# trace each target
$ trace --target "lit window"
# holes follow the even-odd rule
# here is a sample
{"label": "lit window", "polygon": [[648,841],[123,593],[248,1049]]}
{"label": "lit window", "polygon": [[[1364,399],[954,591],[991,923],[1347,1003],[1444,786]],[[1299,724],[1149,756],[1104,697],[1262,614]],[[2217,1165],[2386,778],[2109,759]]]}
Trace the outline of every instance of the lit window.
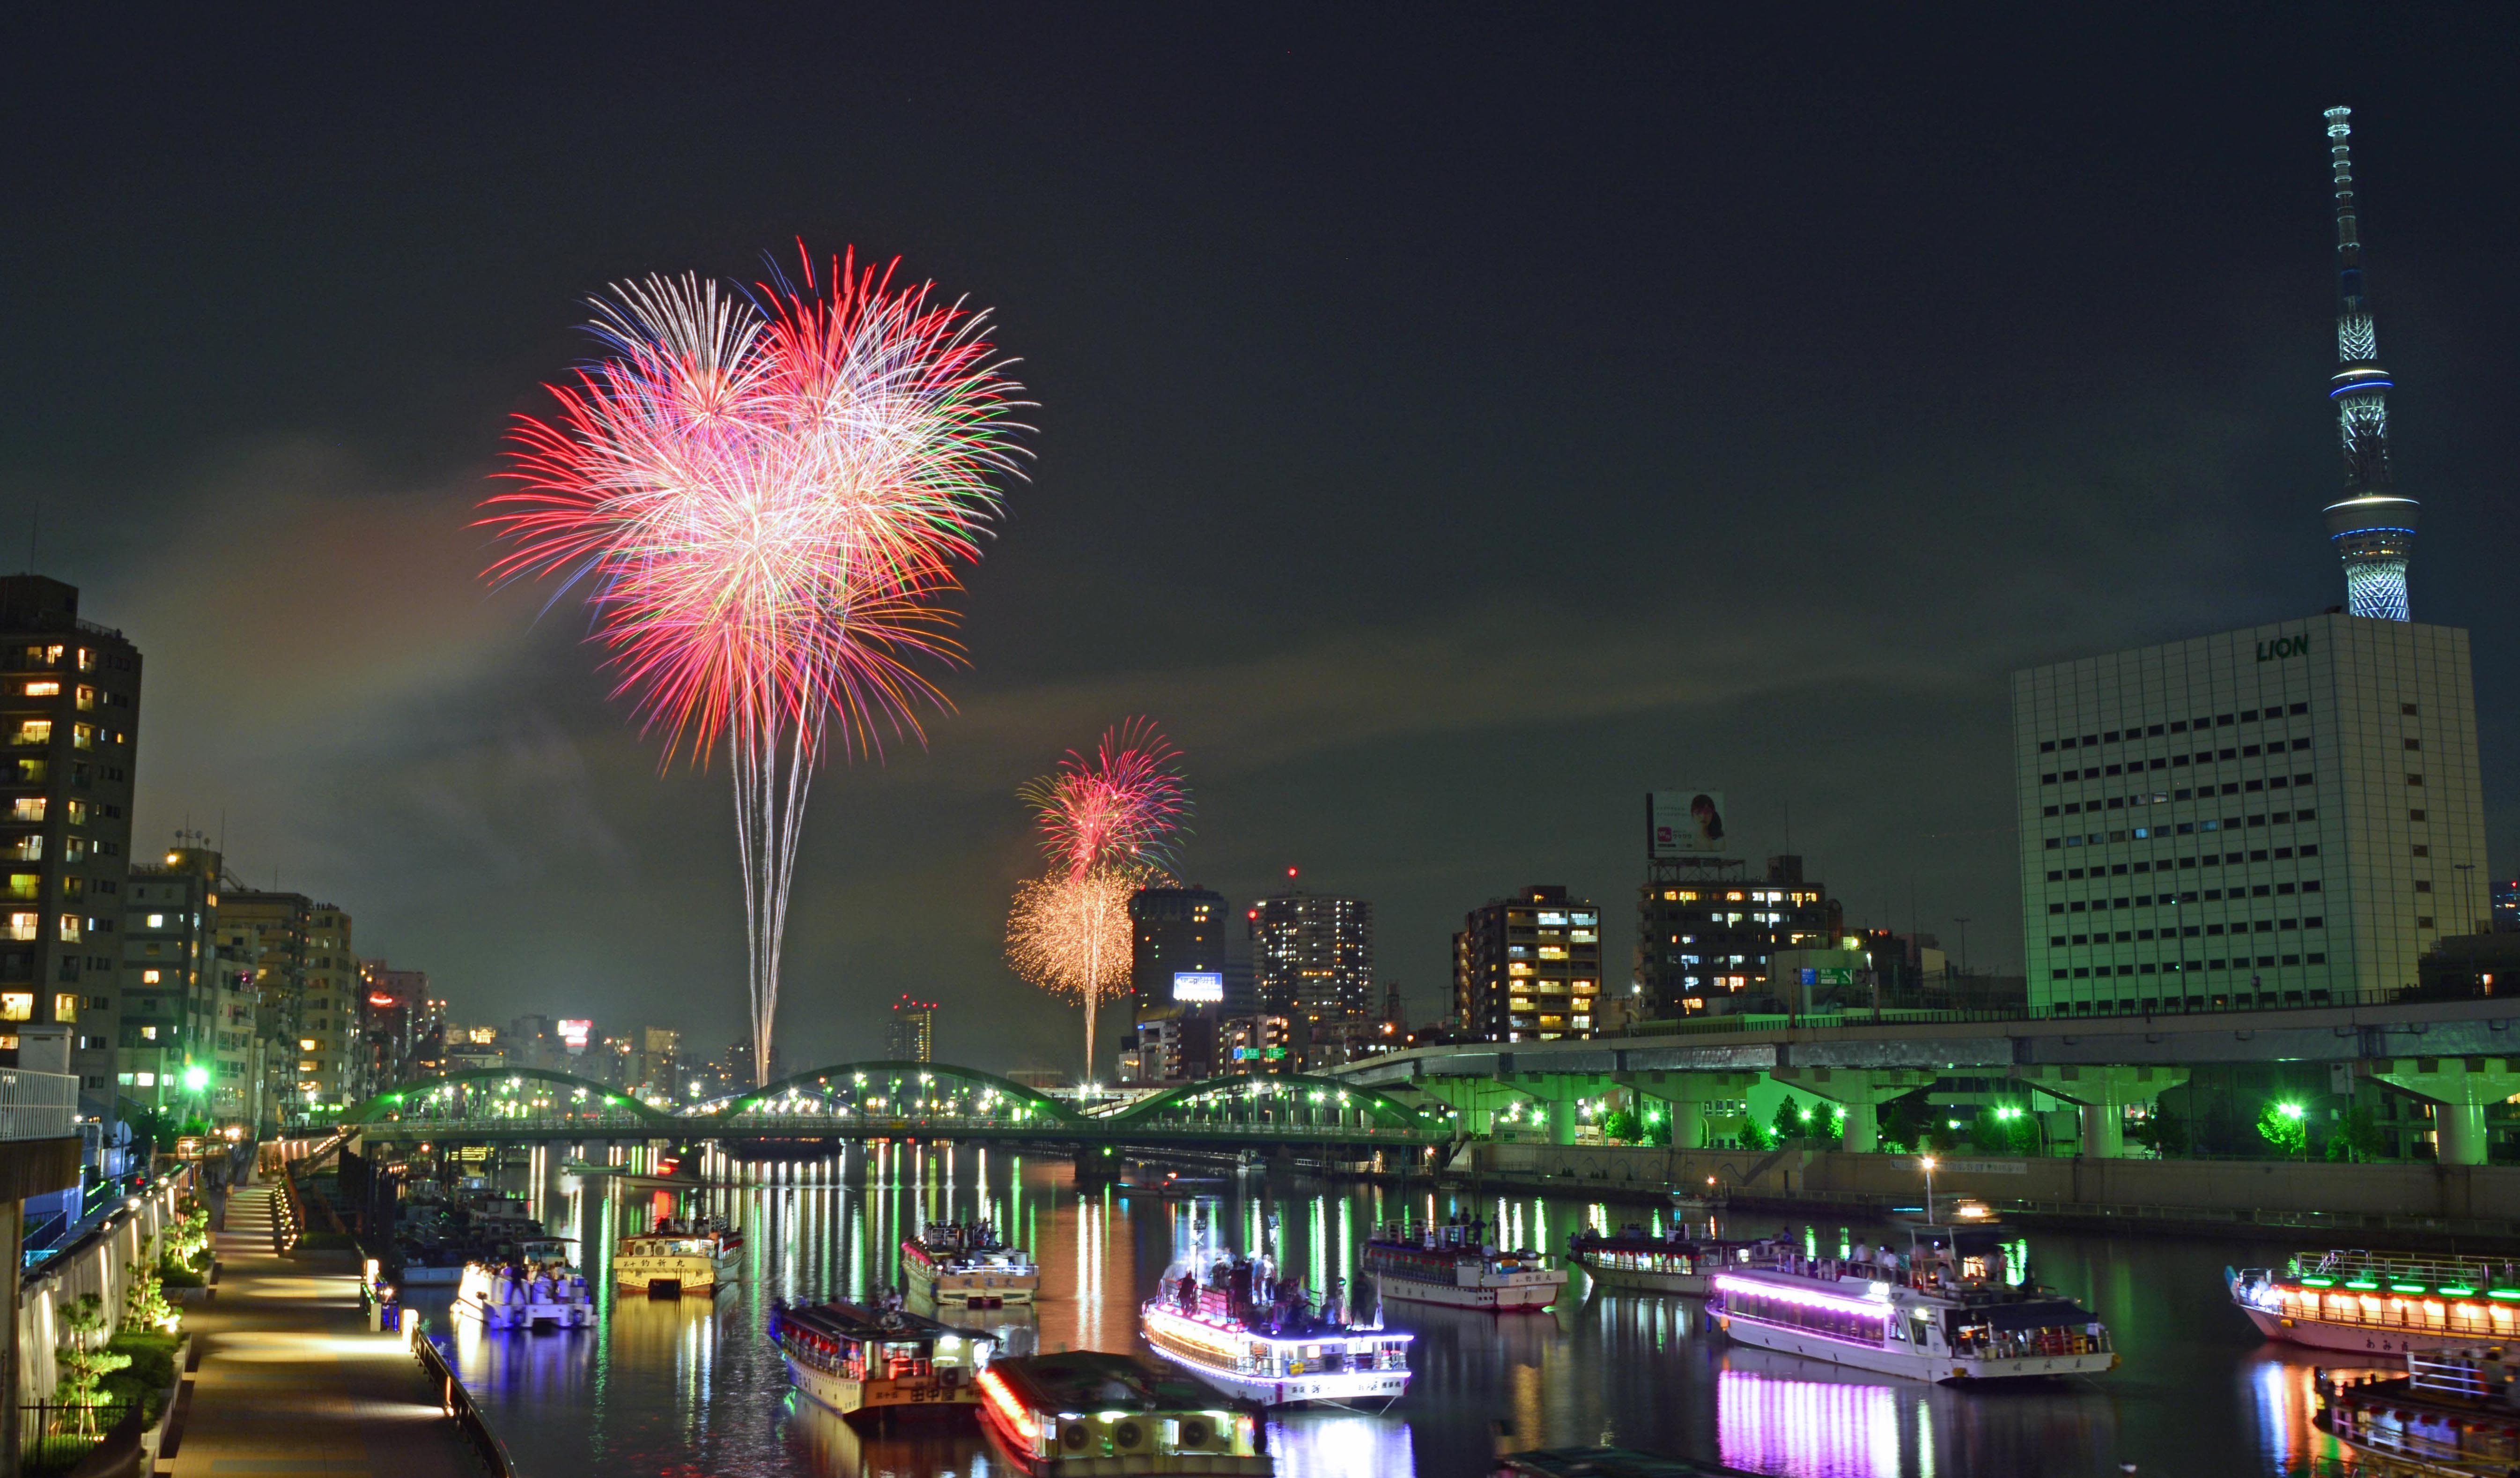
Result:
{"label": "lit window", "polygon": [[96,731],[92,726],[85,724],[77,724],[73,726],[72,744],[75,749],[93,749]]}
{"label": "lit window", "polygon": [[163,928],[165,915],[158,913],[147,914],[147,928]]}
{"label": "lit window", "polygon": [[66,813],[68,823],[72,825],[85,825],[88,819],[88,806],[86,802],[75,800],[67,801]]}
{"label": "lit window", "polygon": [[97,664],[96,655],[92,649],[80,648],[77,652],[77,666],[80,670],[93,670]]}
{"label": "lit window", "polygon": [[12,739],[13,743],[22,745],[43,745],[50,741],[52,724],[50,719],[24,719],[20,722]]}
{"label": "lit window", "polygon": [[151,1072],[139,1072],[132,1075],[135,1085],[145,1087],[155,1086],[156,1083],[156,1075]]}
{"label": "lit window", "polygon": [[84,937],[81,917],[75,914],[63,914],[59,920],[59,938],[61,942],[80,942]]}
{"label": "lit window", "polygon": [[318,1043],[316,1039],[301,1039],[299,1043],[301,1051],[311,1052],[317,1049]]}
{"label": "lit window", "polygon": [[77,688],[75,698],[75,708],[80,711],[90,711],[96,707],[97,689],[83,685]]}
{"label": "lit window", "polygon": [[8,896],[14,899],[34,900],[40,896],[40,873],[14,873],[9,876]]}
{"label": "lit window", "polygon": [[0,992],[0,1020],[22,1022],[31,1020],[34,997],[30,992]]}
{"label": "lit window", "polygon": [[158,1028],[153,1025],[144,1025],[141,1029],[141,1035],[145,1039],[156,1040],[158,1034]]}
{"label": "lit window", "polygon": [[65,993],[55,994],[54,1020],[58,1022],[74,1022],[78,1017],[79,995]]}
{"label": "lit window", "polygon": [[19,797],[13,803],[12,819],[19,821],[39,822],[45,820],[47,797]]}
{"label": "lit window", "polygon": [[58,681],[48,680],[26,682],[23,688],[24,697],[51,697],[60,695],[61,687]]}
{"label": "lit window", "polygon": [[142,980],[144,984],[159,984],[161,977],[161,972],[156,968],[142,971]]}

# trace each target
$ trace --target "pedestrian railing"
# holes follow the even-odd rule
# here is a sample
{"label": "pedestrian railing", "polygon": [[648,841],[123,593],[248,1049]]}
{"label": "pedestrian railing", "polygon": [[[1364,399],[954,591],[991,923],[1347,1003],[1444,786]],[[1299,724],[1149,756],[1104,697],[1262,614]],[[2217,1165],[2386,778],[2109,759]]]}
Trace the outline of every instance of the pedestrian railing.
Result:
{"label": "pedestrian railing", "polygon": [[407,1310],[403,1313],[413,1353],[423,1371],[438,1386],[442,1410],[454,1421],[460,1434],[493,1478],[515,1478],[515,1469],[509,1455],[474,1401],[428,1334],[426,1321]]}
{"label": "pedestrian railing", "polygon": [[127,1417],[141,1409],[138,1403],[104,1404],[92,1406],[57,1403],[21,1404],[20,1470],[66,1471]]}

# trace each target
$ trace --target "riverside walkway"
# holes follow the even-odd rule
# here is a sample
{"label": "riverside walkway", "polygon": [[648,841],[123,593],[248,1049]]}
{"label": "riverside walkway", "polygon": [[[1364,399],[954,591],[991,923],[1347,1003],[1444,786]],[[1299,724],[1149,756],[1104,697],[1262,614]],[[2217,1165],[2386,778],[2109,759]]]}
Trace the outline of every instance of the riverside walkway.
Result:
{"label": "riverside walkway", "polygon": [[200,1357],[172,1458],[161,1456],[158,1472],[188,1478],[479,1478],[481,1467],[440,1408],[437,1391],[414,1361],[401,1334],[369,1334],[360,1306],[356,1264],[348,1253],[317,1252],[285,1259],[275,1251],[270,1188],[248,1185],[230,1192],[216,1240],[222,1272],[213,1300],[188,1306],[184,1316]]}

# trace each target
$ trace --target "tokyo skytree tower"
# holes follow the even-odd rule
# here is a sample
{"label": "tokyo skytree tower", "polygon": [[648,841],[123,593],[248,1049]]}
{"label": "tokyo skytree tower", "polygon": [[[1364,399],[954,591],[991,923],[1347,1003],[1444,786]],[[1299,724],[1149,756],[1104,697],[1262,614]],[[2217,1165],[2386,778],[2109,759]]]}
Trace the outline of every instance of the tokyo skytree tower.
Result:
{"label": "tokyo skytree tower", "polygon": [[2326,111],[2336,207],[2339,279],[2337,333],[2339,365],[2329,393],[2338,411],[2345,474],[2344,496],[2325,508],[2326,527],[2344,565],[2350,615],[2396,621],[2408,621],[2408,567],[2415,539],[2419,505],[2395,491],[2387,452],[2386,395],[2394,381],[2377,361],[2375,331],[2362,264],[2350,151],[2350,110],[2342,107]]}

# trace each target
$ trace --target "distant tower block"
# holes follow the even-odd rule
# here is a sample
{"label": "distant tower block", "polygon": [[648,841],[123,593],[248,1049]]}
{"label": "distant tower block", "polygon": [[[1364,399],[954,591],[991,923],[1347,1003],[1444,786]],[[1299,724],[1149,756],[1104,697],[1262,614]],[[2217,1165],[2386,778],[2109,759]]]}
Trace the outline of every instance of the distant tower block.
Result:
{"label": "distant tower block", "polygon": [[2419,504],[2395,491],[2387,452],[2386,395],[2394,382],[2377,361],[2375,330],[2362,262],[2350,153],[2350,110],[2342,107],[2326,111],[2336,204],[2339,270],[2338,359],[2330,394],[2337,407],[2345,470],[2345,496],[2325,508],[2326,526],[2345,567],[2349,613],[2361,617],[2408,622],[2408,568],[2416,534]]}

